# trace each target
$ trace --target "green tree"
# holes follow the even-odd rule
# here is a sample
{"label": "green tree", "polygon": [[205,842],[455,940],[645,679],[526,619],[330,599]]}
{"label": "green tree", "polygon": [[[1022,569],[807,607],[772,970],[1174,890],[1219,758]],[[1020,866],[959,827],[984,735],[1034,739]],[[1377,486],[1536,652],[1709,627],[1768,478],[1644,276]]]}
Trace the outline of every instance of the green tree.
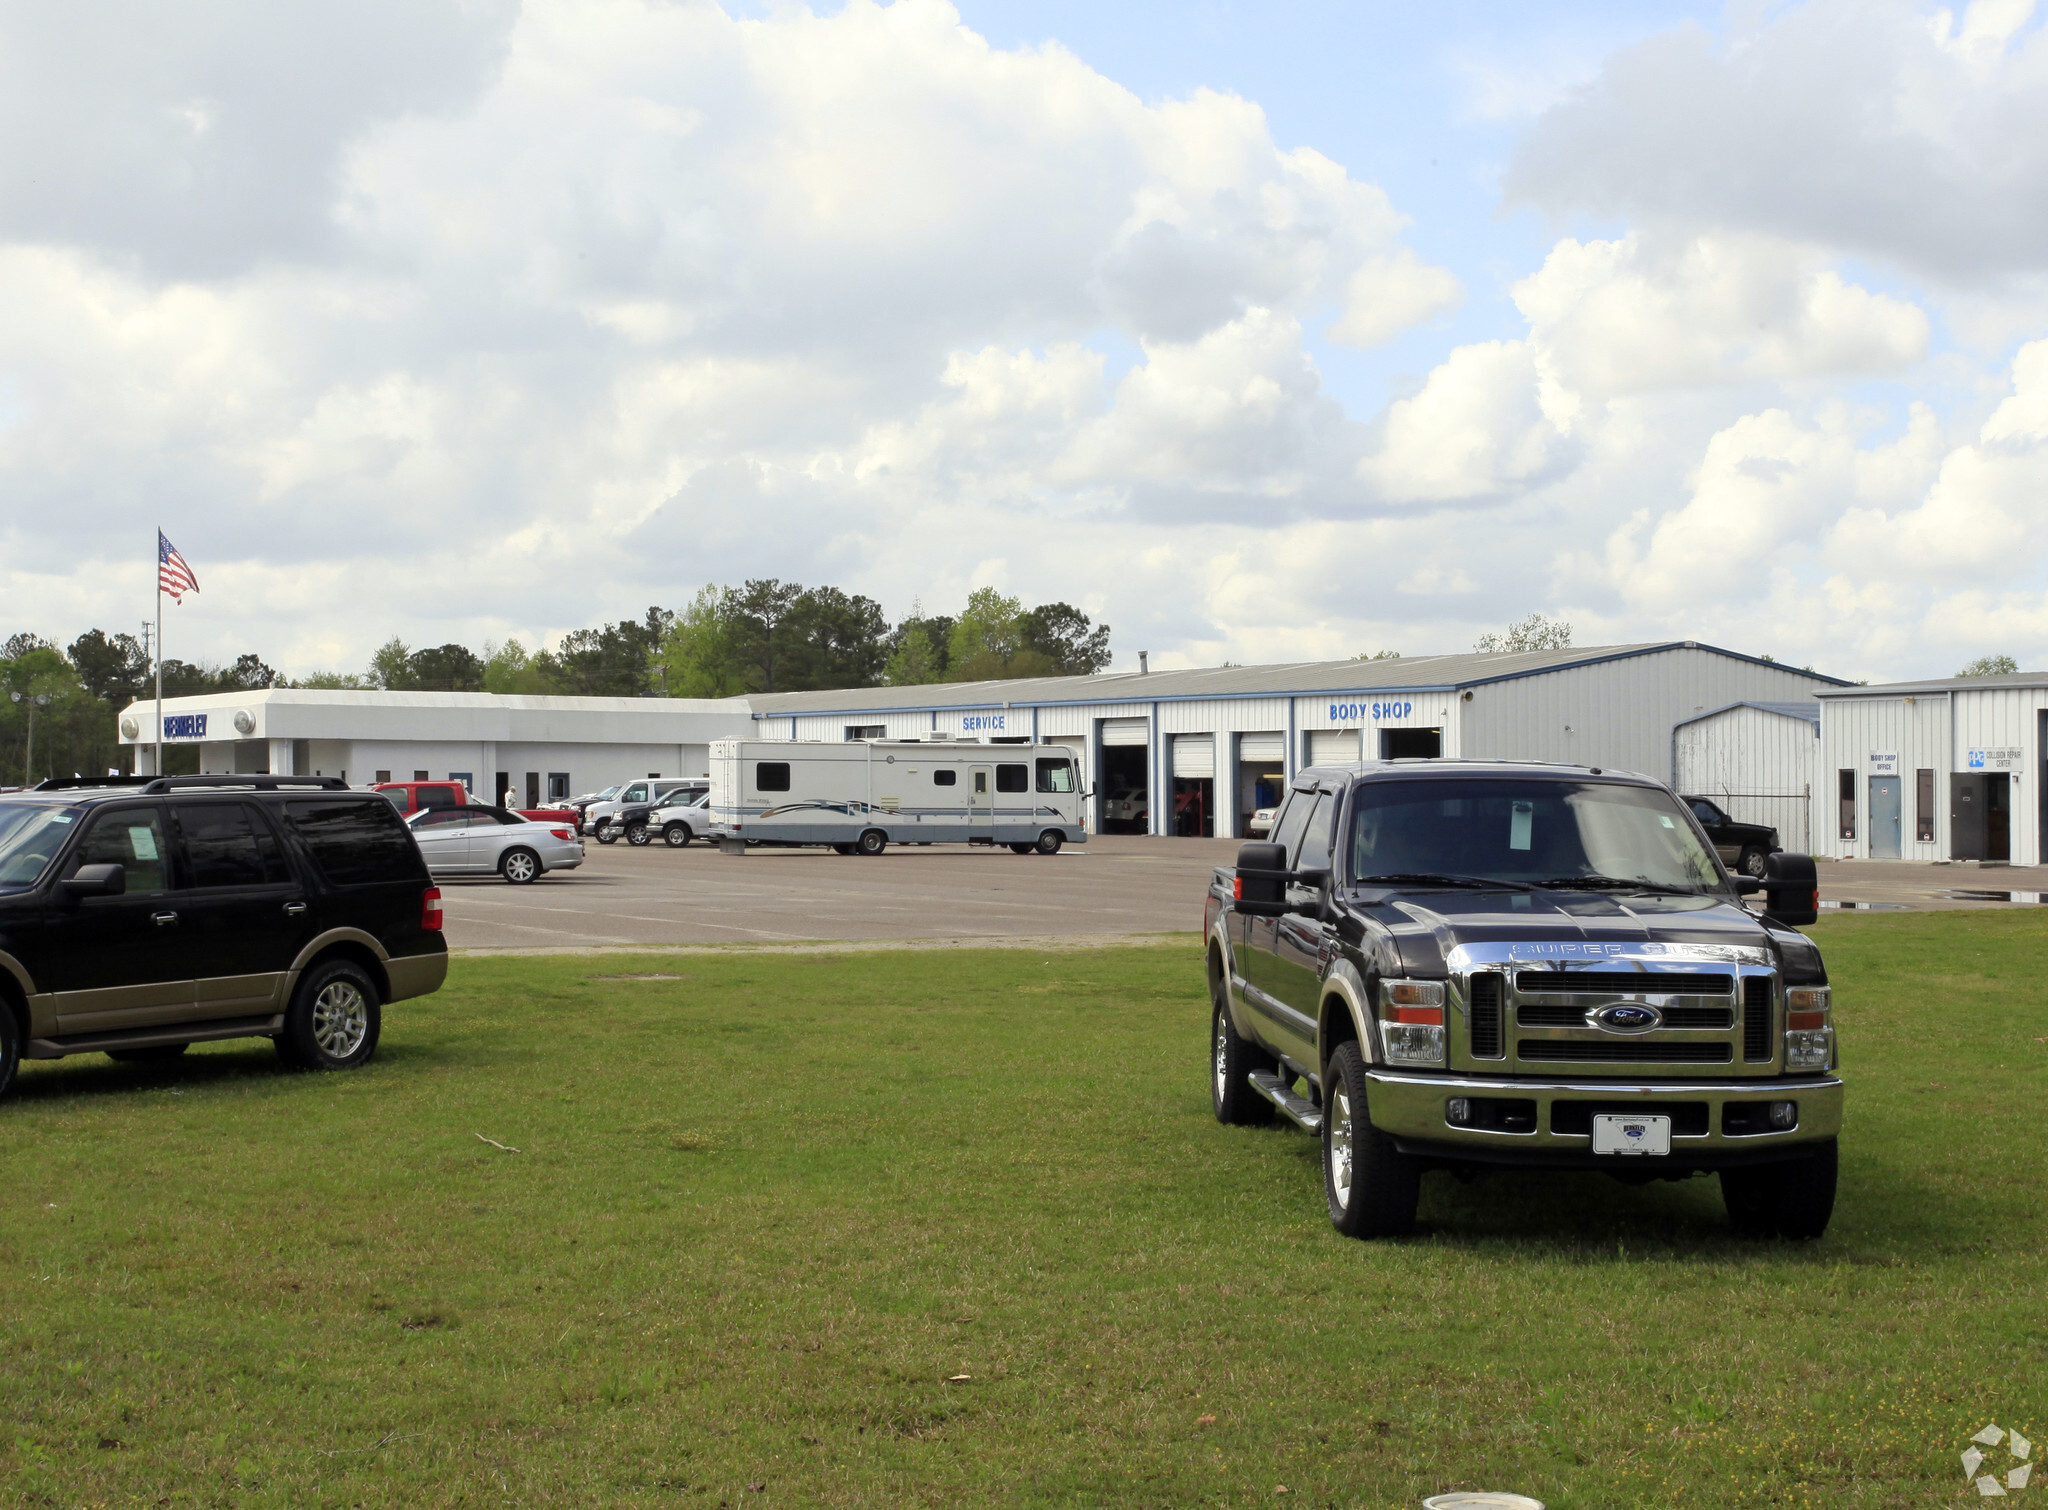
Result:
{"label": "green tree", "polygon": [[2018,665],[2013,656],[2002,654],[1987,654],[1972,661],[1958,672],[1956,676],[1965,678],[2017,673]]}
{"label": "green tree", "polygon": [[96,627],[75,639],[67,654],[87,694],[115,712],[153,691],[153,668],[150,658],[136,637],[125,634],[108,635]]}
{"label": "green tree", "polygon": [[712,698],[732,696],[746,690],[738,655],[738,628],[732,588],[708,584],[699,590],[690,604],[677,614],[656,654],[656,665],[666,694],[673,697]]}
{"label": "green tree", "polygon": [[1351,658],[1356,661],[1378,661],[1396,659],[1400,659],[1400,652],[1392,650],[1381,650],[1376,652],[1362,652]]}
{"label": "green tree", "polygon": [[1024,649],[1021,599],[1005,596],[990,586],[971,592],[966,607],[950,630],[947,681],[975,681],[999,679],[1016,674],[1012,666]]}
{"label": "green tree", "polygon": [[522,642],[515,637],[499,645],[486,642],[483,654],[482,689],[493,694],[544,694],[552,690],[550,682],[532,654],[528,652]]}
{"label": "green tree", "polygon": [[335,690],[366,690],[372,687],[371,679],[366,674],[326,671],[316,671],[290,685],[301,688]]}
{"label": "green tree", "polygon": [[645,695],[652,690],[652,672],[656,654],[674,620],[673,611],[650,606],[643,621],[622,620],[593,630],[579,630],[566,635],[558,652],[542,652],[535,661],[558,691],[568,695],[629,697]]}
{"label": "green tree", "polygon": [[1510,626],[1500,634],[1484,634],[1475,644],[1475,651],[1487,653],[1532,651],[1569,648],[1572,643],[1572,627],[1567,621],[1546,619],[1541,613],[1532,613],[1527,619]]}
{"label": "green tree", "polygon": [[408,687],[414,690],[470,692],[485,690],[485,662],[465,646],[453,642],[413,652],[407,662]]}
{"label": "green tree", "polygon": [[411,685],[411,651],[401,638],[394,636],[379,648],[373,655],[367,673],[371,686],[385,690],[408,690]]}
{"label": "green tree", "polygon": [[880,605],[866,596],[848,594],[835,586],[801,590],[793,602],[781,630],[785,647],[780,678],[784,690],[872,686],[878,682],[886,665],[888,625]]}
{"label": "green tree", "polygon": [[783,629],[804,589],[775,579],[748,579],[732,603],[739,662],[749,690],[776,692],[778,664],[789,643]]}
{"label": "green tree", "polygon": [[1072,675],[1094,674],[1107,668],[1111,659],[1109,625],[1094,626],[1088,615],[1063,602],[1053,602],[1025,612],[1018,618],[1022,650],[1043,657],[1053,674]]}
{"label": "green tree", "polygon": [[891,637],[883,673],[883,683],[893,686],[923,685],[944,681],[952,620],[948,618],[926,618],[918,602],[914,601],[910,615],[896,629]]}

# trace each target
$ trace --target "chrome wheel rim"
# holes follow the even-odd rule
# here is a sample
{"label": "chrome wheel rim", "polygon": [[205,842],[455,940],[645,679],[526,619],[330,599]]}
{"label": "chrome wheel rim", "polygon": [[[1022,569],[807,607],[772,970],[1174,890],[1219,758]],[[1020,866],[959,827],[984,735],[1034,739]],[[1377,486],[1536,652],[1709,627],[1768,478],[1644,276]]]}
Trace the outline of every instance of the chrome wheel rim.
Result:
{"label": "chrome wheel rim", "polygon": [[688,828],[679,825],[671,827],[665,831],[666,842],[673,847],[683,847],[688,845],[691,837]]}
{"label": "chrome wheel rim", "polygon": [[322,989],[315,1001],[312,1013],[312,1031],[315,1042],[324,1054],[337,1059],[347,1059],[360,1048],[368,1033],[367,1003],[361,990],[351,982],[338,979]]}
{"label": "chrome wheel rim", "polygon": [[1332,1196],[1339,1209],[1348,1209],[1352,1183],[1353,1143],[1353,1119],[1348,1091],[1340,1086],[1333,1086],[1328,1102],[1328,1136],[1327,1155]]}
{"label": "chrome wheel rim", "polygon": [[1216,1021],[1213,1050],[1213,1071],[1215,1095],[1220,1103],[1228,1092],[1228,1028],[1224,1012],[1220,1008],[1216,1014]]}
{"label": "chrome wheel rim", "polygon": [[514,854],[506,858],[504,869],[508,879],[521,882],[531,879],[535,871],[535,863],[532,856],[524,854]]}

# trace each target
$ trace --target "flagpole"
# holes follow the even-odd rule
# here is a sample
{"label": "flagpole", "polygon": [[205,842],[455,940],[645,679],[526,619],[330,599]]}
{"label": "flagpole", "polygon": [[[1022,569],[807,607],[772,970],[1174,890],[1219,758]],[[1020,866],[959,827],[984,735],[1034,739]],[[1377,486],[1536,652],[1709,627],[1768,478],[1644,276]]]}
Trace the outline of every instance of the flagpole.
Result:
{"label": "flagpole", "polygon": [[160,777],[164,775],[162,702],[163,692],[162,620],[161,611],[162,587],[162,537],[159,529],[159,563],[155,576],[156,582],[155,733],[155,776]]}

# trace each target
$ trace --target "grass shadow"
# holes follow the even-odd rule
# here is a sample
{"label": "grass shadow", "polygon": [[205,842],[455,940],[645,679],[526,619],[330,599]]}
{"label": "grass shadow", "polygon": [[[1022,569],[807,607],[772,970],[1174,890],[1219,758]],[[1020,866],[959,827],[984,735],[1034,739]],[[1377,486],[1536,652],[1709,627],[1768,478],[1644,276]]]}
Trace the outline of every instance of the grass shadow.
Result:
{"label": "grass shadow", "polygon": [[[197,1045],[175,1059],[155,1063],[114,1061],[101,1054],[80,1054],[60,1060],[26,1061],[6,1100],[24,1107],[162,1091],[196,1091],[236,1085],[281,1085],[293,1082],[317,1083],[322,1078],[283,1061],[266,1039],[240,1039]],[[452,1056],[432,1044],[380,1044],[376,1054],[362,1069],[337,1074],[373,1073],[379,1069],[421,1070]]]}

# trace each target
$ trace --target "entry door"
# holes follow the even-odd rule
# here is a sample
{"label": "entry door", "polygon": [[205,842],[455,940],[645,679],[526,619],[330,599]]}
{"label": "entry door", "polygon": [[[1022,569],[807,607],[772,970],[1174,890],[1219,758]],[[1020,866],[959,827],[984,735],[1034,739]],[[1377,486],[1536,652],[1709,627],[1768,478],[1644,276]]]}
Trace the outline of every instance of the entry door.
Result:
{"label": "entry door", "polygon": [[969,821],[970,837],[993,838],[993,766],[971,766]]}
{"label": "entry door", "polygon": [[116,863],[125,868],[127,891],[121,896],[57,899],[45,923],[45,988],[53,994],[59,1037],[186,1021],[193,1015],[195,995],[191,948],[172,886],[172,863],[163,808],[155,803],[102,810],[92,816],[79,846],[61,873],[71,875],[83,864]]}
{"label": "entry door", "polygon": [[1951,806],[1950,827],[1951,859],[1961,860],[1986,858],[1985,777],[1978,773],[1952,773],[1951,778]]}
{"label": "entry door", "polygon": [[1993,861],[2010,861],[2010,777],[2002,772],[1986,776],[1985,822],[1986,826],[1985,859]]}
{"label": "entry door", "polygon": [[1900,858],[1902,854],[1902,777],[1895,775],[1871,776],[1869,783],[1869,833],[1870,853],[1872,858]]}

